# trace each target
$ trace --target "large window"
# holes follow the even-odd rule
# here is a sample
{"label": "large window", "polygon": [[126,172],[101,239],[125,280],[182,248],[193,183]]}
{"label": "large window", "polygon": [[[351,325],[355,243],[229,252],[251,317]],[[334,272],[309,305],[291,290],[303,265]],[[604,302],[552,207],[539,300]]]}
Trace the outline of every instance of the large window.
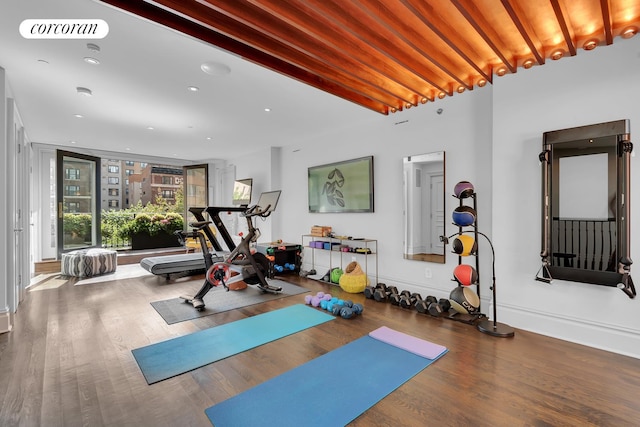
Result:
{"label": "large window", "polygon": [[119,206],[119,200],[109,200],[108,203],[108,207],[113,208],[118,208]]}
{"label": "large window", "polygon": [[118,185],[119,183],[119,177],[108,177],[108,184],[113,185]]}
{"label": "large window", "polygon": [[108,172],[111,173],[119,173],[119,166],[115,165],[109,165],[108,168]]}
{"label": "large window", "polygon": [[169,176],[162,176],[162,184],[165,185],[173,185],[173,177]]}
{"label": "large window", "polygon": [[129,169],[125,169],[125,174],[128,176],[134,173],[134,170]]}
{"label": "large window", "polygon": [[79,180],[80,178],[80,171],[79,169],[71,168],[65,168],[65,179],[68,180]]}
{"label": "large window", "polygon": [[119,189],[115,188],[110,188],[108,191],[108,195],[111,196],[119,196]]}
{"label": "large window", "polygon": [[66,196],[79,196],[80,194],[80,186],[74,185],[65,185],[64,194]]}
{"label": "large window", "polygon": [[67,202],[65,203],[66,207],[66,212],[69,213],[76,213],[80,212],[80,203],[78,202]]}
{"label": "large window", "polygon": [[132,161],[125,161],[125,165],[128,166],[134,166],[134,162]]}
{"label": "large window", "polygon": [[172,190],[162,190],[162,197],[166,199],[170,199],[174,198],[174,191]]}

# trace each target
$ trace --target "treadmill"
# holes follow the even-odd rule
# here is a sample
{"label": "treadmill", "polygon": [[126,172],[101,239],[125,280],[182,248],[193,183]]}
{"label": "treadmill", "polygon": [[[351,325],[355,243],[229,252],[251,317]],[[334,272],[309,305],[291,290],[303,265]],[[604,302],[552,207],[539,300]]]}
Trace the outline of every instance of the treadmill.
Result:
{"label": "treadmill", "polygon": [[[201,252],[170,255],[164,255],[144,258],[140,261],[140,265],[146,270],[155,275],[162,276],[169,280],[192,275],[202,274],[206,272],[205,253]],[[215,253],[211,253],[213,263],[225,261],[224,255],[228,255],[229,251],[224,251],[209,226],[201,228],[202,230],[213,247]],[[207,223],[203,214],[207,208],[196,207],[192,207],[188,209],[194,216],[199,224]],[[243,212],[247,207],[233,207],[224,209],[227,211],[232,211]]]}

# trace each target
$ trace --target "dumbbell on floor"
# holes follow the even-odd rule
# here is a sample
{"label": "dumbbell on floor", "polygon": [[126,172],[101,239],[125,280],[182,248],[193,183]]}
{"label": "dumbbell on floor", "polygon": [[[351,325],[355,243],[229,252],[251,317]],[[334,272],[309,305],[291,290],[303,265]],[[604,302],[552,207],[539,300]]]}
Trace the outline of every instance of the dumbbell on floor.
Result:
{"label": "dumbbell on floor", "polygon": [[434,316],[442,316],[440,315],[445,314],[450,310],[451,306],[449,299],[442,298],[437,302],[439,303],[434,303],[429,306],[429,313]]}
{"label": "dumbbell on floor", "polygon": [[374,299],[374,294],[376,290],[381,289],[385,290],[386,292],[387,287],[385,283],[377,283],[375,287],[371,286],[366,286],[364,292],[365,297],[368,299]]}
{"label": "dumbbell on floor", "polygon": [[399,305],[403,308],[410,309],[414,308],[415,305],[417,301],[422,300],[421,294],[417,293],[413,293],[409,295],[406,293],[401,297]]}
{"label": "dumbbell on floor", "polygon": [[396,292],[396,293],[389,295],[389,300],[392,305],[400,305],[400,300],[403,298],[410,298],[411,294],[408,290],[404,290],[399,293]]}
{"label": "dumbbell on floor", "polygon": [[427,313],[429,305],[433,303],[437,303],[437,299],[433,296],[429,295],[423,300],[417,300],[415,304],[415,306],[416,310],[420,313]]}
{"label": "dumbbell on floor", "polygon": [[381,302],[385,301],[389,299],[393,302],[393,298],[398,294],[398,289],[394,286],[389,286],[384,289],[377,289],[374,293],[374,299],[379,302]]}
{"label": "dumbbell on floor", "polygon": [[442,298],[439,300],[432,296],[427,296],[424,300],[416,302],[415,307],[419,313],[427,313],[433,316],[438,317],[442,315],[443,313],[447,313],[451,307],[450,303],[448,299]]}

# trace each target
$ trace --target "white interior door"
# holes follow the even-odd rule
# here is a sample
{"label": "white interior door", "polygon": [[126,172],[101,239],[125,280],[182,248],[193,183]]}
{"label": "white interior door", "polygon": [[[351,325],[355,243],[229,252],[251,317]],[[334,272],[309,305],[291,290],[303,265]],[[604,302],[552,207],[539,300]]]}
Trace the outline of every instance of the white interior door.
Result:
{"label": "white interior door", "polygon": [[445,234],[445,211],[444,202],[445,198],[444,191],[444,175],[432,175],[430,184],[431,192],[431,240],[430,238],[431,253],[444,255],[444,244],[440,241],[439,237]]}
{"label": "white interior door", "polygon": [[8,201],[13,227],[13,237],[9,256],[10,262],[9,268],[13,283],[8,288],[8,300],[11,310],[15,311],[24,296],[24,292],[29,283],[29,230],[27,226],[29,207],[28,208],[29,194],[28,157],[26,151],[24,130],[13,99],[7,99],[7,122],[8,128],[7,137],[9,162],[8,181],[11,194]]}

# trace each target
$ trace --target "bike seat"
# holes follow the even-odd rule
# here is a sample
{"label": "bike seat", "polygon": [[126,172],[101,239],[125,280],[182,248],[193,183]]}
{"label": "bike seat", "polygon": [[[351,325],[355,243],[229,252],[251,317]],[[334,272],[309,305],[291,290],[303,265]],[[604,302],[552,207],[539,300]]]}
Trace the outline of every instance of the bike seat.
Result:
{"label": "bike seat", "polygon": [[210,224],[212,224],[212,222],[210,221],[196,221],[198,222],[193,222],[189,224],[192,227],[197,229],[201,229]]}

